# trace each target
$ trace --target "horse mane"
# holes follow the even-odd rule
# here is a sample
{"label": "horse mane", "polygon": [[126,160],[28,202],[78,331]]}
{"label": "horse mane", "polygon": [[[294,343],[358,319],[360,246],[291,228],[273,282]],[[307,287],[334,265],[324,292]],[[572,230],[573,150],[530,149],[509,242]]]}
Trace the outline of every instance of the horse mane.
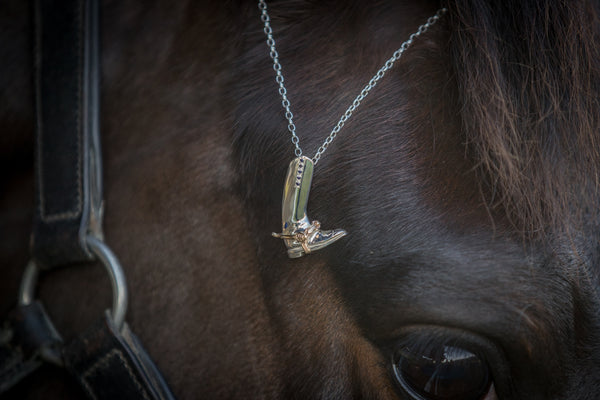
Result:
{"label": "horse mane", "polygon": [[587,219],[596,211],[600,160],[600,61],[597,6],[589,1],[513,0],[498,2],[482,2],[478,0],[462,0],[449,4],[450,13],[452,66],[458,82],[462,112],[462,122],[468,150],[478,165],[490,209],[501,207],[514,225],[528,236],[537,236],[555,230],[568,230]]}

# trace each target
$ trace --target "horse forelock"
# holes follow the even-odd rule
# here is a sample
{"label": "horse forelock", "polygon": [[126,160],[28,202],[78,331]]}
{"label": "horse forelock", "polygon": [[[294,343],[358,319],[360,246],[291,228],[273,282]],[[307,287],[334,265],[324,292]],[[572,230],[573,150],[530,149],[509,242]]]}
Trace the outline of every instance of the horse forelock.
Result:
{"label": "horse forelock", "polygon": [[587,1],[560,2],[552,1],[512,1],[490,4],[472,0],[455,2],[450,6],[452,61],[459,85],[463,125],[469,149],[477,162],[488,192],[493,194],[488,200],[492,208],[500,206],[516,226],[528,236],[539,236],[554,230],[566,230],[596,216],[600,154],[600,54],[598,46],[598,8]]}

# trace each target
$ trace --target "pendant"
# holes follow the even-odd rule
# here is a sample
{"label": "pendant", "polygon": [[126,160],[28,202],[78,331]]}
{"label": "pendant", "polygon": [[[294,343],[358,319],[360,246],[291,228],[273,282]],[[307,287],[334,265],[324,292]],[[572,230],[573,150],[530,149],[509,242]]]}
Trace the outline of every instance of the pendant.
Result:
{"label": "pendant", "polygon": [[314,163],[310,158],[302,156],[292,160],[289,166],[283,192],[282,209],[282,233],[272,233],[273,236],[284,240],[289,258],[297,258],[323,248],[348,235],[344,229],[322,230],[319,221],[310,221],[307,215],[307,205],[313,173]]}

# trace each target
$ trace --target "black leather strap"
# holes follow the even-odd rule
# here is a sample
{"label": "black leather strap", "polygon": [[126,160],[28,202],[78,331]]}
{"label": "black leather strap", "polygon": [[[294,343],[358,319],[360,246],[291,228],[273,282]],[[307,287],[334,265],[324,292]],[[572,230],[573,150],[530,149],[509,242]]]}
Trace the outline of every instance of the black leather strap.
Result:
{"label": "black leather strap", "polygon": [[[37,120],[36,135],[36,211],[32,236],[32,256],[34,260],[24,282],[32,284],[39,268],[47,268],[94,259],[87,246],[89,235],[101,240],[102,194],[101,159],[99,137],[99,15],[98,0],[35,0],[35,75]],[[147,400],[170,400],[174,398],[160,373],[126,323],[118,330],[108,312],[100,322],[65,346],[39,302],[30,303],[29,294],[21,297],[21,304],[0,329],[0,394],[37,369],[44,361],[67,367],[92,400],[134,399]],[[106,260],[114,275],[119,262]]]}
{"label": "black leather strap", "polygon": [[64,355],[67,368],[75,376],[91,399],[170,400],[175,399],[163,378],[135,335],[130,330],[126,323],[120,332],[116,329],[108,312],[104,318],[83,335],[80,336],[65,348]]}
{"label": "black leather strap", "polygon": [[45,361],[54,360],[56,364],[64,365],[80,384],[90,399],[95,400],[171,400],[175,399],[161,374],[137,338],[125,323],[120,331],[116,328],[109,312],[86,332],[65,345],[47,315],[41,303],[35,302],[29,305],[19,307],[10,313],[9,317],[0,328],[0,395],[37,370]]}
{"label": "black leather strap", "polygon": [[60,348],[62,340],[47,315],[41,303],[34,302],[26,306],[20,306],[9,314],[8,318],[0,328],[0,394],[8,390],[22,379],[36,370],[42,365],[42,357],[60,359]]}
{"label": "black leather strap", "polygon": [[46,268],[94,259],[86,247],[85,238],[89,233],[101,238],[101,162],[99,140],[99,52],[98,5],[96,0],[35,0],[35,46],[36,130],[36,211],[32,239],[32,256],[41,268]]}

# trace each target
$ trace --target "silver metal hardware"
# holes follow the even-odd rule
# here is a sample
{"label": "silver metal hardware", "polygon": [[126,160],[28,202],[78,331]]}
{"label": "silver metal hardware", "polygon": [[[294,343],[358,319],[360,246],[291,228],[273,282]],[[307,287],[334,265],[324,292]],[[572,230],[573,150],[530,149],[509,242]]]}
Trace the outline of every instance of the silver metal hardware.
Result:
{"label": "silver metal hardware", "polygon": [[[122,328],[124,321],[127,308],[127,288],[124,274],[121,266],[117,258],[107,245],[89,234],[86,238],[86,243],[93,254],[101,261],[109,275],[111,283],[113,295],[112,308],[111,315],[118,330]],[[37,283],[39,274],[39,268],[33,260],[30,260],[25,269],[20,285],[18,301],[20,305],[28,305],[32,303],[34,299],[35,287]]]}
{"label": "silver metal hardware", "polygon": [[282,207],[282,233],[272,233],[273,236],[284,240],[290,258],[297,258],[323,248],[346,236],[347,232],[343,229],[321,230],[321,224],[315,220],[311,222],[307,214],[307,207],[313,173],[314,163],[310,158],[303,156],[292,160],[289,166],[283,192]]}
{"label": "silver metal hardware", "polygon": [[100,240],[88,234],[87,239],[87,244],[94,254],[103,264],[109,276],[111,282],[113,297],[113,302],[111,315],[118,330],[120,330],[124,322],[128,303],[128,295],[125,277],[121,266],[116,256],[106,244]]}

